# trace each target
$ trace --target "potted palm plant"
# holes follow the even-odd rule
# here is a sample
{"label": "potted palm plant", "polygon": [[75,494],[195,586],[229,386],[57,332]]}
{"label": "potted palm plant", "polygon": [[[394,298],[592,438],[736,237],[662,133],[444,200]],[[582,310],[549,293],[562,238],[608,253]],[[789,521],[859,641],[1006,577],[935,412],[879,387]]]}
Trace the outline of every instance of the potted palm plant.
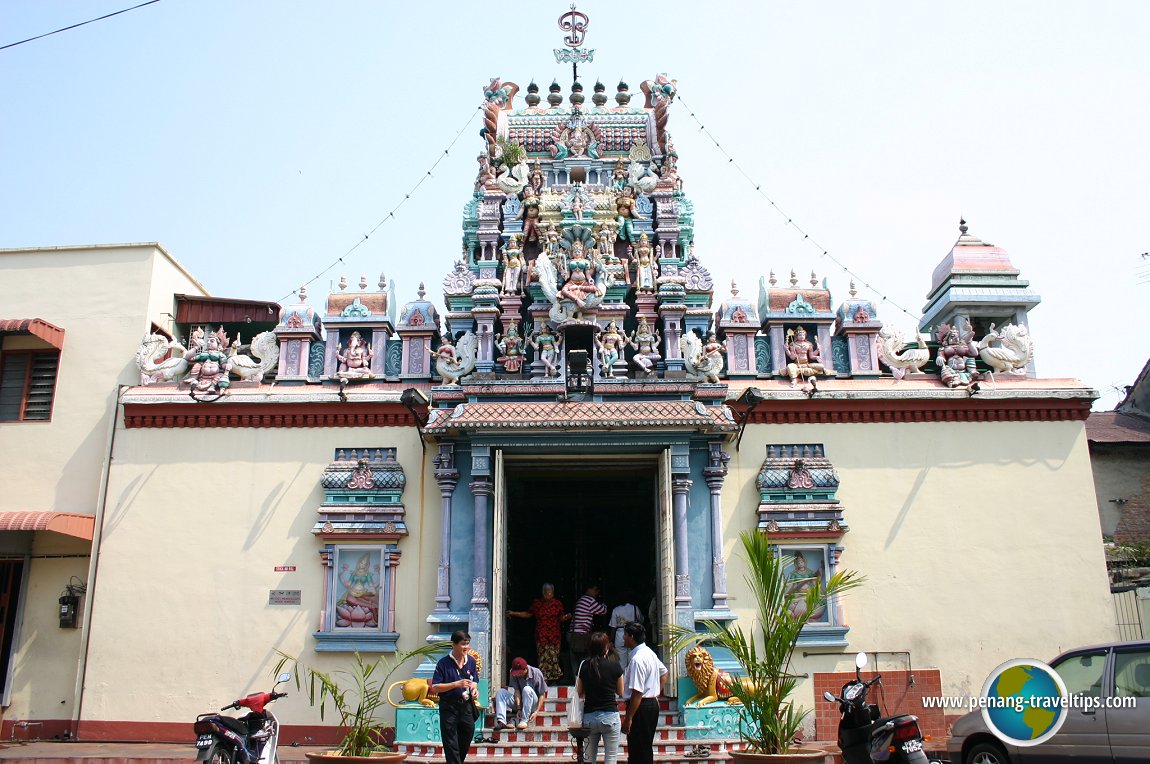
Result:
{"label": "potted palm plant", "polygon": [[795,589],[784,573],[784,561],[778,549],[761,532],[751,529],[740,534],[742,557],[748,565],[745,579],[750,586],[756,605],[755,620],[747,629],[737,624],[728,625],[715,621],[704,621],[702,631],[675,625],[669,627],[669,647],[676,653],[703,643],[727,649],[740,668],[740,685],[737,694],[742,703],[740,725],[741,751],[730,752],[734,761],[777,761],[781,759],[817,759],[826,752],[798,748],[794,742],[809,711],[794,704],[790,698],[800,678],[790,672],[792,655],[803,628],[817,611],[828,606],[831,599],[863,584],[863,578],[855,572],[841,571],[834,574],[824,584],[816,579],[803,592]]}
{"label": "potted palm plant", "polygon": [[412,658],[429,656],[450,647],[450,643],[434,643],[390,657],[382,654],[373,661],[365,660],[357,650],[347,667],[324,672],[282,652],[273,673],[277,674],[289,666],[297,688],[305,690],[309,703],[319,707],[321,721],[329,703],[338,715],[341,728],[346,731],[337,749],[329,752],[310,752],[306,755],[315,762],[348,762],[369,761],[373,764],[389,761],[403,761],[407,755],[393,751],[394,727],[380,718],[379,713],[387,704],[386,692],[389,680],[398,668]]}

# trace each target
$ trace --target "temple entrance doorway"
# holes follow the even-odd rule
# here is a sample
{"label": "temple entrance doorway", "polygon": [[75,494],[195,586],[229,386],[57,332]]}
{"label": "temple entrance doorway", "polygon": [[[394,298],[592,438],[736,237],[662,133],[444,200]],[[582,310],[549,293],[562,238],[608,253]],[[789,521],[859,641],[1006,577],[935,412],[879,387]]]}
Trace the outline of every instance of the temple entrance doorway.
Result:
{"label": "temple entrance doorway", "polygon": [[[650,621],[649,610],[660,620],[662,583],[660,569],[659,469],[656,460],[637,460],[623,454],[615,463],[569,461],[561,463],[508,462],[504,472],[506,494],[504,604],[507,610],[527,611],[545,582],[552,583],[566,611],[571,612],[578,597],[594,582],[601,587],[600,597],[610,611],[628,595]],[[501,664],[506,668],[514,657],[523,656],[531,665],[538,666],[534,620],[507,617]],[[560,659],[565,684],[573,682],[567,631],[569,622],[563,625]],[[608,615],[596,618],[594,629],[607,629]]]}

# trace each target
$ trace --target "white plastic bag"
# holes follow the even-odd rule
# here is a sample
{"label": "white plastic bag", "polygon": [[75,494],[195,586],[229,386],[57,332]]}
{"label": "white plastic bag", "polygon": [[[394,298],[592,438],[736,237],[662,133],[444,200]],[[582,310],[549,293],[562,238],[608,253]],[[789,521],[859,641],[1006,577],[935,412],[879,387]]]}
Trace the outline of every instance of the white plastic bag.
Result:
{"label": "white plastic bag", "polygon": [[567,721],[567,726],[571,728],[583,727],[583,714],[584,700],[574,693],[568,698]]}

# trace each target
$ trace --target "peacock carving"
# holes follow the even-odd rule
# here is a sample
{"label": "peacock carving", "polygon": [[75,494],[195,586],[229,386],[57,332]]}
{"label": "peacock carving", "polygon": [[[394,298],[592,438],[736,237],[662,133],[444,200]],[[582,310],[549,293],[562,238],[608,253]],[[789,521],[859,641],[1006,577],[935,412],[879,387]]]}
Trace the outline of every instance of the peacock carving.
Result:
{"label": "peacock carving", "polygon": [[901,330],[892,329],[889,333],[885,328],[879,332],[877,347],[880,360],[890,368],[896,380],[901,379],[909,372],[921,372],[921,367],[930,360],[930,352],[922,335],[917,334],[917,347],[911,347],[904,340]]}
{"label": "peacock carving", "polygon": [[[186,357],[187,349],[176,340],[157,334],[146,334],[135,356],[135,362],[141,373],[140,384],[147,385],[159,382],[180,381],[187,372],[189,367]],[[158,360],[170,351],[175,351],[169,359]]]}
{"label": "peacock carving", "polygon": [[265,331],[255,336],[251,342],[249,351],[255,359],[247,355],[239,355],[237,351],[241,342],[238,336],[235,344],[231,346],[228,368],[231,373],[245,380],[251,379],[257,382],[262,382],[264,376],[279,363],[279,345],[277,337],[273,331]]}
{"label": "peacock carving", "polygon": [[478,342],[474,333],[467,331],[454,345],[445,337],[442,343],[436,352],[436,368],[445,386],[459,386],[461,379],[469,374],[475,369],[478,349]]}
{"label": "peacock carving", "polygon": [[[1033,345],[1026,326],[1022,325],[1007,324],[998,330],[992,322],[987,334],[980,343],[979,358],[996,373],[1009,373],[1017,375],[1024,375],[1033,354]],[[997,343],[996,347],[990,344]]]}

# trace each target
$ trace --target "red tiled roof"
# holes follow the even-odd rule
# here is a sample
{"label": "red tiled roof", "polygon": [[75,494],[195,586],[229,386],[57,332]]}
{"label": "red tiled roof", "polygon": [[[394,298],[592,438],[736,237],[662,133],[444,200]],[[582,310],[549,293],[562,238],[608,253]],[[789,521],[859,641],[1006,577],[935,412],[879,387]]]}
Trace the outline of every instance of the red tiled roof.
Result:
{"label": "red tiled roof", "polygon": [[612,429],[621,427],[696,428],[719,431],[735,430],[735,423],[726,408],[706,407],[694,401],[634,401],[627,402],[473,403],[462,404],[452,409],[434,410],[426,431],[441,432],[453,429],[497,429],[530,428],[582,429]]}
{"label": "red tiled roof", "polygon": [[46,511],[12,511],[8,512],[0,512],[0,531],[49,531],[91,541],[93,537],[94,525],[94,516],[92,515]]}
{"label": "red tiled roof", "polygon": [[1143,443],[1150,444],[1150,419],[1134,415],[1115,412],[1092,412],[1086,422],[1086,430],[1089,441],[1097,443]]}
{"label": "red tiled roof", "polygon": [[65,331],[39,318],[30,319],[0,319],[0,334],[26,334],[36,336],[58,349],[62,349]]}

